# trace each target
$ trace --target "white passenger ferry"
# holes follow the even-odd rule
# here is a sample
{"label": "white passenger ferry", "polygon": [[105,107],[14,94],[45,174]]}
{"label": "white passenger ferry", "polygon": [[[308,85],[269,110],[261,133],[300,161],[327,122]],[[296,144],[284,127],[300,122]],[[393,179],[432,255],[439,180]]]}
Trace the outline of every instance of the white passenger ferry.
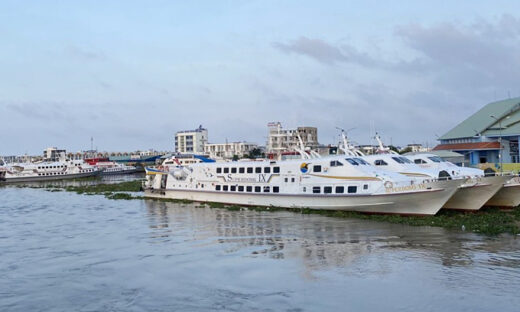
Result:
{"label": "white passenger ferry", "polygon": [[97,168],[101,171],[101,175],[112,175],[127,174],[139,172],[137,167],[110,161],[107,162],[99,162],[95,165],[93,166]]}
{"label": "white passenger ferry", "polygon": [[455,177],[462,176],[469,176],[470,178],[467,183],[462,186],[463,191],[456,194],[453,199],[448,202],[451,208],[470,210],[476,210],[470,208],[472,204],[475,208],[477,206],[472,203],[482,203],[483,206],[517,207],[520,203],[520,178],[509,173],[500,173],[489,175],[485,175],[483,170],[475,168],[461,167],[449,162],[442,160],[438,155],[424,153],[409,156],[416,164],[424,168],[443,170]]}
{"label": "white passenger ferry", "polygon": [[263,161],[200,163],[187,166],[178,165],[168,170],[147,169],[147,176],[145,184],[145,196],[150,197],[180,199],[241,205],[357,211],[373,213],[424,215],[435,215],[466,179],[452,180],[439,180],[431,179],[420,184],[404,175],[378,169],[359,158],[334,156],[322,158],[280,161]]}
{"label": "white passenger ferry", "polygon": [[54,162],[20,163],[7,164],[4,166],[5,174],[5,178],[4,183],[19,182],[30,182],[37,181],[56,180],[94,176],[100,173],[98,169],[93,167],[81,160],[62,160]]}
{"label": "white passenger ferry", "polygon": [[[424,154],[407,157],[401,155],[385,154],[365,156],[362,158],[380,168],[400,173],[411,177],[415,179],[419,182],[426,179],[437,178],[451,179],[456,178],[467,178],[467,180],[442,208],[462,210],[479,210],[501,189],[503,184],[510,180],[511,176],[494,175],[490,176],[485,176],[482,170],[474,168],[459,167],[451,163],[446,162],[439,157],[435,155]],[[436,166],[425,166],[416,163],[426,163],[426,158],[429,163],[436,163]]]}

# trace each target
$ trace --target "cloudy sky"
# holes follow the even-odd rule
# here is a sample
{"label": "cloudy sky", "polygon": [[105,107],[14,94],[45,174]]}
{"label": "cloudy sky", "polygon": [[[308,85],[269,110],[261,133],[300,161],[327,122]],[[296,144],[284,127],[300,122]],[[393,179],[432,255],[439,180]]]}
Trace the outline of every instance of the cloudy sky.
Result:
{"label": "cloudy sky", "polygon": [[287,128],[302,125],[319,127],[319,142],[331,143],[338,138],[336,127],[355,128],[348,134],[358,143],[370,144],[374,129],[389,143],[400,145],[411,143],[435,144],[436,135],[441,135],[488,102],[520,95],[520,1],[268,1],[10,1],[0,0],[0,155],[29,153],[38,155],[46,146],[56,146],[75,151],[89,148],[92,135],[99,150],[173,149],[175,131],[203,126],[209,128],[210,142],[246,140],[264,144],[267,134],[266,122],[281,121]]}

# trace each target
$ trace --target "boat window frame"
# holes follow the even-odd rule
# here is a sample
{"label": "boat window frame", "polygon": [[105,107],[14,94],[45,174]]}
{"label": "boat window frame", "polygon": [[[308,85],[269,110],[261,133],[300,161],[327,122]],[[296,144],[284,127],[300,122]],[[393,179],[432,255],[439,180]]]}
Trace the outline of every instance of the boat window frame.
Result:
{"label": "boat window frame", "polygon": [[353,194],[357,193],[357,186],[351,185],[347,187],[347,193],[349,194]]}
{"label": "boat window frame", "polygon": [[377,159],[374,161],[374,165],[377,166],[388,166],[388,163],[386,162],[382,159]]}
{"label": "boat window frame", "polygon": [[345,158],[346,161],[350,164],[355,166],[359,166],[359,164],[351,158]]}
{"label": "boat window frame", "polygon": [[321,187],[319,186],[313,186],[312,191],[313,194],[321,194]]}

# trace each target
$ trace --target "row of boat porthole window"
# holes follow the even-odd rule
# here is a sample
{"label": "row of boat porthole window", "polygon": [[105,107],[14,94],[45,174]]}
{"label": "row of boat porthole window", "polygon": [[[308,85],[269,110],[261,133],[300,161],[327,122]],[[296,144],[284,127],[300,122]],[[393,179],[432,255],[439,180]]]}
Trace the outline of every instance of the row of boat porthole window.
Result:
{"label": "row of boat porthole window", "polygon": [[216,172],[217,174],[224,173],[275,173],[280,173],[280,167],[276,166],[272,167],[222,167],[218,167],[216,168]]}
{"label": "row of boat porthole window", "polygon": [[61,165],[57,166],[38,166],[38,169],[55,169],[64,168],[67,166]]}
{"label": "row of boat porthole window", "polygon": [[216,191],[246,192],[265,193],[279,193],[279,186],[271,186],[273,187],[267,186],[258,186],[228,185],[216,185],[215,188]]}
{"label": "row of boat porthole window", "polygon": [[[337,186],[333,188],[332,186],[325,186],[323,187],[319,186],[316,186],[312,187],[312,193],[317,194],[333,194],[333,190],[335,194],[344,194],[345,192],[345,187],[343,186]],[[346,191],[346,193],[350,194],[354,194],[358,192],[358,187],[356,186],[347,186]],[[364,184],[363,186],[363,190],[368,190],[368,184]],[[307,187],[303,187],[303,192],[307,191]]]}

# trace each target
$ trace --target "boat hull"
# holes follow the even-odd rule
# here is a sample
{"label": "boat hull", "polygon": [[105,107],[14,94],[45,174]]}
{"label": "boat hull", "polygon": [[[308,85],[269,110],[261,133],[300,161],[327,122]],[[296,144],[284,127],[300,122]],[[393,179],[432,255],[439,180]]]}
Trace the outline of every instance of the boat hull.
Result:
{"label": "boat hull", "polygon": [[137,169],[126,170],[116,171],[112,171],[106,172],[108,171],[103,171],[99,174],[103,176],[114,175],[118,175],[131,174],[140,172],[140,170],[136,168]]}
{"label": "boat hull", "polygon": [[516,207],[520,205],[520,183],[513,183],[509,184],[505,184],[486,204],[486,206],[505,207]]}
{"label": "boat hull", "polygon": [[59,180],[79,178],[89,177],[98,175],[101,172],[97,171],[93,171],[95,172],[89,172],[73,174],[64,175],[48,176],[43,176],[21,177],[7,177],[5,181],[1,181],[0,183],[10,183],[27,182],[50,181],[55,180]]}
{"label": "boat hull", "polygon": [[236,205],[293,208],[299,209],[306,208],[320,210],[332,210],[387,214],[414,215],[435,215],[456,191],[458,186],[462,184],[464,180],[448,180],[428,183],[426,188],[420,191],[366,195],[292,194],[273,194],[251,193],[225,192],[193,190],[159,189],[155,190],[151,189],[145,190],[145,197],[154,198],[164,198],[202,202],[215,202]]}
{"label": "boat hull", "polygon": [[489,176],[487,177],[482,177],[479,182],[474,185],[468,186],[461,186],[457,192],[453,195],[443,207],[443,208],[448,209],[471,211],[476,211],[483,207],[503,186],[511,177],[501,176]]}

